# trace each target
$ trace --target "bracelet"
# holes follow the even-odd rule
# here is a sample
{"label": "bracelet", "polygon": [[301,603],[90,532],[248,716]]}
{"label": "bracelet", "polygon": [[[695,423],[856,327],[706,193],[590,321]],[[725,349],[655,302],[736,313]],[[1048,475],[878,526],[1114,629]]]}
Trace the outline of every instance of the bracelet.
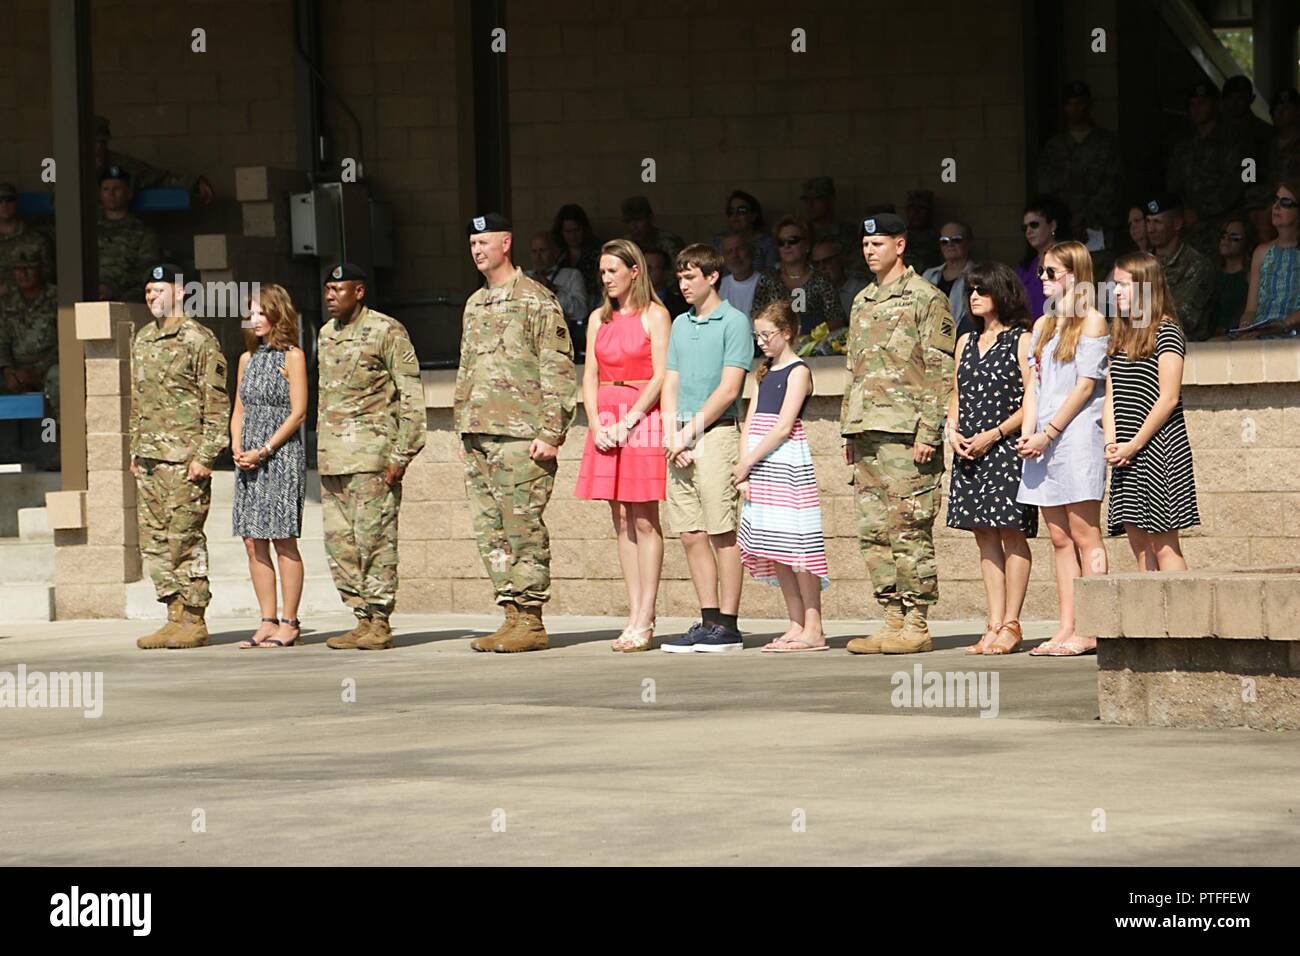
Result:
{"label": "bracelet", "polygon": [[996,431],[1000,441],[1006,437],[1003,432],[1000,425],[996,426]]}
{"label": "bracelet", "polygon": [[263,459],[269,458],[274,452],[274,450],[268,441],[259,451],[264,452]]}

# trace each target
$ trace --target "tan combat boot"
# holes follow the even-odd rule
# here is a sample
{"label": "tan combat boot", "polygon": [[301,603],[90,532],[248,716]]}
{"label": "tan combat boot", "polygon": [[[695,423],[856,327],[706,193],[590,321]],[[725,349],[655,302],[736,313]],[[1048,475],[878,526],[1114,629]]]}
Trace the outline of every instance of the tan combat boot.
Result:
{"label": "tan combat boot", "polygon": [[358,618],[356,626],[351,630],[343,634],[332,637],[325,642],[327,647],[331,649],[358,649],[358,639],[367,634],[371,621],[366,618]]}
{"label": "tan combat boot", "polygon": [[900,600],[881,602],[884,609],[884,624],[870,635],[850,640],[846,646],[847,651],[856,654],[876,654],[882,652],[882,644],[888,638],[897,636],[902,633],[905,619],[903,606]]}
{"label": "tan combat boot", "polygon": [[519,606],[513,602],[505,602],[503,606],[505,615],[504,623],[492,634],[481,636],[471,641],[470,646],[474,651],[487,652],[496,650],[496,643],[514,629],[519,616]]}
{"label": "tan combat boot", "polygon": [[390,625],[387,618],[369,618],[369,626],[364,633],[357,638],[356,648],[362,650],[381,650],[393,647],[393,639]]}
{"label": "tan combat boot", "polygon": [[167,642],[174,634],[179,624],[179,620],[183,604],[179,597],[173,597],[167,601],[167,622],[159,629],[138,639],[137,647],[141,649],[159,649],[167,647]]}
{"label": "tan combat boot", "polygon": [[495,643],[494,650],[498,652],[509,653],[543,650],[549,648],[549,639],[542,620],[542,606],[537,606],[519,607],[517,618],[514,627]]}
{"label": "tan combat boot", "polygon": [[168,640],[166,646],[170,649],[184,649],[200,647],[208,644],[209,636],[205,621],[205,607],[183,606],[179,623],[176,630]]}
{"label": "tan combat boot", "polygon": [[933,647],[927,621],[927,610],[925,606],[911,606],[907,608],[903,628],[900,634],[886,638],[881,649],[884,654],[898,654],[919,653],[932,651]]}

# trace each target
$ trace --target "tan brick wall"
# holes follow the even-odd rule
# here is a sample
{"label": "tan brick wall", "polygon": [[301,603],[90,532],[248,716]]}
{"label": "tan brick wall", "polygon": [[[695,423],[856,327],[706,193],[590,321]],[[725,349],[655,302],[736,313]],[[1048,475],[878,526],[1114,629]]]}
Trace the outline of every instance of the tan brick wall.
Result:
{"label": "tan brick wall", "polygon": [[[1193,452],[1202,525],[1183,535],[1184,552],[1193,569],[1294,565],[1300,544],[1300,383],[1185,387],[1184,399]],[[401,610],[480,612],[491,605],[491,590],[476,549],[447,408],[429,409],[429,443],[407,474],[401,524]],[[625,613],[627,604],[606,504],[575,499],[572,494],[587,429],[581,417],[563,448],[554,495],[545,515],[553,539],[553,613]],[[838,397],[822,394],[813,399],[806,421],[821,490],[832,587],[822,595],[827,618],[861,618],[875,613],[869,581],[857,545],[854,505],[840,451]],[[936,617],[978,619],[984,615],[984,594],[973,535],[947,529],[941,509],[935,536],[940,575],[940,601],[935,610]],[[1045,525],[1031,544],[1034,564],[1024,618],[1053,619],[1057,612],[1051,547]],[[671,537],[666,543],[659,612],[665,616],[694,614],[696,603],[680,544]],[[784,613],[779,591],[746,578],[741,613],[751,616],[779,616]],[[1126,538],[1106,539],[1111,569],[1117,572],[1135,569]]]}
{"label": "tan brick wall", "polygon": [[[649,195],[660,225],[689,239],[706,239],[725,227],[722,203],[734,187],[758,196],[770,221],[803,210],[798,197],[801,180],[823,172],[836,178],[839,215],[855,220],[867,202],[903,202],[909,188],[935,189],[938,218],[969,218],[978,238],[973,254],[1013,258],[1023,249],[1016,227],[1023,200],[1023,105],[1019,4],[970,4],[953,0],[926,3],[926,17],[936,28],[917,33],[915,9],[839,0],[800,7],[776,0],[755,0],[726,10],[696,2],[512,4],[509,10],[509,63],[514,217],[521,236],[548,226],[558,206],[571,200],[582,204],[603,236],[622,235],[619,201],[637,193]],[[939,165],[945,156],[957,159],[957,182],[941,183]],[[646,184],[639,178],[643,157],[656,159],[658,182]],[[791,53],[791,30],[806,29],[808,53]],[[997,56],[971,56],[995,49]]]}

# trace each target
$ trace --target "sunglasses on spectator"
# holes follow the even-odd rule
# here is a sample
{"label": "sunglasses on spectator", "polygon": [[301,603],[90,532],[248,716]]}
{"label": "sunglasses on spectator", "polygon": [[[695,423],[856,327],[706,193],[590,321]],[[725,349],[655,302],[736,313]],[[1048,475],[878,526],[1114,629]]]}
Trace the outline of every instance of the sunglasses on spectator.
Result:
{"label": "sunglasses on spectator", "polygon": [[956,235],[954,236],[940,236],[939,239],[940,244],[945,245],[956,243],[965,242],[966,237],[962,235]]}
{"label": "sunglasses on spectator", "polygon": [[1228,239],[1235,242],[1241,241],[1243,237],[1242,233],[1230,232],[1225,231],[1220,234],[1219,239]]}
{"label": "sunglasses on spectator", "polygon": [[1289,209],[1296,208],[1299,204],[1296,199],[1279,195],[1275,195],[1273,198],[1275,203],[1285,209]]}
{"label": "sunglasses on spectator", "polygon": [[992,297],[987,287],[980,285],[973,285],[970,289],[970,295],[977,295],[981,297]]}
{"label": "sunglasses on spectator", "polygon": [[1031,220],[1023,224],[1023,229],[1037,229],[1042,225],[1042,221],[1038,220]]}
{"label": "sunglasses on spectator", "polygon": [[801,236],[791,237],[782,238],[777,240],[777,245],[781,247],[792,247],[801,244],[805,239]]}
{"label": "sunglasses on spectator", "polygon": [[1050,281],[1055,281],[1059,276],[1063,276],[1070,273],[1068,269],[1057,269],[1054,267],[1047,267],[1043,266],[1038,270],[1037,275],[1040,279],[1045,277]]}
{"label": "sunglasses on spectator", "polygon": [[740,215],[746,215],[751,211],[750,207],[743,205],[731,207],[727,209],[727,216]]}

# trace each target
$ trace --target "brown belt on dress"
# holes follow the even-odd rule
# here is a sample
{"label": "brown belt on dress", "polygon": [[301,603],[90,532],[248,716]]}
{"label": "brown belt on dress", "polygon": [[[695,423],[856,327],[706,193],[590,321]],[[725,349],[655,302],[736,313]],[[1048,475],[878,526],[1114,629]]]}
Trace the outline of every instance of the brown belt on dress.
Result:
{"label": "brown belt on dress", "polygon": [[614,380],[612,381],[600,381],[599,386],[628,386],[649,384],[650,380]]}

